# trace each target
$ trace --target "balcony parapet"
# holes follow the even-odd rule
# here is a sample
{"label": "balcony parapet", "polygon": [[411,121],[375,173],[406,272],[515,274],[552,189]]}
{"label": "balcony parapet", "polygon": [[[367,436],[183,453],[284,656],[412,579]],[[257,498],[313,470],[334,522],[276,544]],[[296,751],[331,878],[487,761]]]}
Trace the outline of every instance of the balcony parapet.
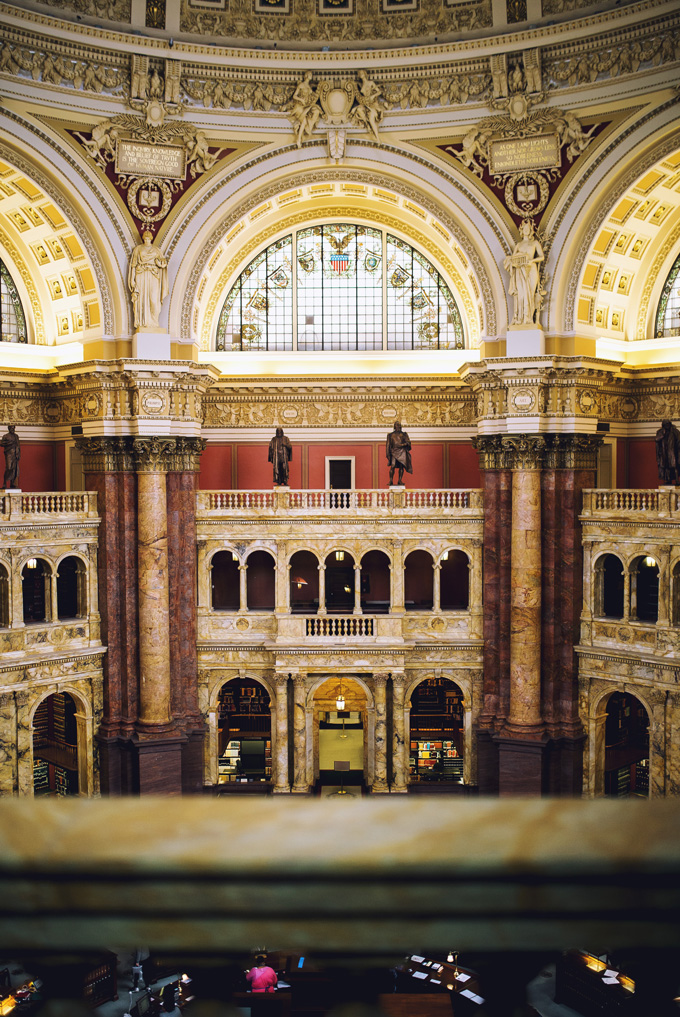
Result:
{"label": "balcony parapet", "polygon": [[583,491],[583,500],[582,519],[603,519],[615,517],[630,518],[636,522],[646,519],[651,521],[654,517],[661,518],[676,518],[680,523],[680,489],[673,487],[661,487],[656,489],[613,489],[609,490],[587,489]]}
{"label": "balcony parapet", "polygon": [[0,494],[0,522],[8,521],[28,523],[50,521],[68,521],[97,518],[97,492],[55,492],[31,493],[18,492]]}
{"label": "balcony parapet", "polygon": [[403,642],[402,627],[402,616],[393,615],[333,615],[289,615],[278,618],[277,645],[289,643],[303,645],[314,641],[357,644],[365,640],[373,644]]}
{"label": "balcony parapet", "polygon": [[275,488],[271,490],[197,491],[197,516],[207,518],[218,518],[224,516],[231,518],[324,517],[331,513],[341,518],[343,514],[365,517],[397,518],[416,513],[421,517],[479,517],[483,510],[483,493],[481,489],[410,489],[395,487],[386,489],[336,490],[294,490],[287,488]]}

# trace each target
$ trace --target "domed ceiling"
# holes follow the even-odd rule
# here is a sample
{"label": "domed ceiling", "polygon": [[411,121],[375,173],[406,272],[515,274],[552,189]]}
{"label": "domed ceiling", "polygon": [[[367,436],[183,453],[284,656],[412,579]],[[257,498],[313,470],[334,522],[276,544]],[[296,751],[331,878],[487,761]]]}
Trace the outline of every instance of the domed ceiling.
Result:
{"label": "domed ceiling", "polygon": [[[146,0],[145,28],[165,30],[176,38],[230,45],[295,50],[358,49],[450,42],[523,26],[534,27],[621,7],[634,0],[609,0],[603,3],[580,0],[505,0],[501,10],[492,11],[492,0]],[[27,10],[51,12],[58,10],[59,16],[88,24],[129,26],[134,23],[131,0],[45,0],[38,2],[25,1],[9,5]]]}

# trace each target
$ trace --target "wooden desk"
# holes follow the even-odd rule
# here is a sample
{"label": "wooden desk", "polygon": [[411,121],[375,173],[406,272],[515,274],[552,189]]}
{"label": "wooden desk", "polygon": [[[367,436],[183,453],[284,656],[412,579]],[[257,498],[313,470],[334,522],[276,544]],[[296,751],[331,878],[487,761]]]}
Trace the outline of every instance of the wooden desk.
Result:
{"label": "wooden desk", "polygon": [[381,994],[378,998],[379,1008],[386,1017],[451,1017],[453,1011],[450,994],[421,994],[395,993],[393,994]]}
{"label": "wooden desk", "polygon": [[403,962],[399,969],[406,975],[410,975],[414,982],[422,992],[433,993],[444,993],[457,995],[464,991],[478,997],[475,1001],[468,994],[462,998],[473,1004],[473,1008],[481,1007],[483,1000],[476,972],[451,963],[438,961],[418,955],[412,955]]}

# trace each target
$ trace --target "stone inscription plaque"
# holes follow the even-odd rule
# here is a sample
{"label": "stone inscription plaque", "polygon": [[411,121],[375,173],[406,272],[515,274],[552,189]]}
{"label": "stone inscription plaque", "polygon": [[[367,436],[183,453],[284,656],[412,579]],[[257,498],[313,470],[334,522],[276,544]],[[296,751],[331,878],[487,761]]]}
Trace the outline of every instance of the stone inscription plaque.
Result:
{"label": "stone inscription plaque", "polygon": [[163,146],[127,140],[119,140],[116,147],[116,156],[115,169],[117,173],[130,174],[136,176],[157,177],[163,179],[184,179],[186,173],[185,160],[185,148],[177,146]]}
{"label": "stone inscription plaque", "polygon": [[497,140],[490,143],[490,158],[489,169],[492,174],[508,173],[529,170],[557,168],[560,164],[558,138],[556,134],[542,134],[531,137]]}

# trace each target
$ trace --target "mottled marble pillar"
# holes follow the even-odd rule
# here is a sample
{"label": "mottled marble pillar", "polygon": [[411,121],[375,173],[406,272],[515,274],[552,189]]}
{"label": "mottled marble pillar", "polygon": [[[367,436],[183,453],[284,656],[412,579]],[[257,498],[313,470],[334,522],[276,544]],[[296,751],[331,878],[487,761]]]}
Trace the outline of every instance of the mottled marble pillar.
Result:
{"label": "mottled marble pillar", "polygon": [[404,599],[404,575],[403,552],[401,544],[395,541],[393,545],[392,559],[390,568],[391,586],[391,605],[390,610],[392,614],[403,614],[405,610]]}
{"label": "mottled marble pillar", "polygon": [[318,569],[318,615],[326,615],[325,588],[325,576],[326,568],[325,564],[319,564]]}
{"label": "mottled marble pillar", "polygon": [[624,567],[624,592],[623,615],[623,621],[626,622],[636,617],[636,613],[631,604],[631,577],[628,569]]}
{"label": "mottled marble pillar", "polygon": [[438,562],[433,565],[433,611],[437,613],[441,612],[441,564]]}
{"label": "mottled marble pillar", "polygon": [[388,674],[378,672],[373,674],[373,684],[375,707],[375,770],[373,783],[371,789],[373,793],[384,793],[389,790],[387,779],[387,738],[386,715],[386,686]]}
{"label": "mottled marble pillar", "polygon": [[10,692],[0,693],[0,798],[14,796],[17,792],[16,726],[16,711],[15,696]]}
{"label": "mottled marble pillar", "polygon": [[241,564],[238,566],[239,572],[239,613],[243,613],[247,612],[247,564]]}
{"label": "mottled marble pillar", "polygon": [[54,573],[45,575],[45,592],[46,620],[54,623],[58,623],[58,609],[57,586],[58,573],[55,567]]}
{"label": "mottled marble pillar", "polygon": [[361,601],[361,564],[355,564],[354,569],[354,608],[353,612],[356,616],[362,614]]}
{"label": "mottled marble pillar", "polygon": [[[283,559],[283,549],[277,549],[277,560],[275,578],[275,613],[278,615],[286,615],[290,613],[291,571],[291,565]],[[281,560],[278,559],[280,554]]]}
{"label": "mottled marble pillar", "polygon": [[511,728],[528,733],[541,726],[541,510],[540,469],[519,468],[513,471],[511,549],[511,633],[510,656],[510,705],[509,720]]}
{"label": "mottled marble pillar", "polygon": [[79,794],[82,798],[92,796],[93,784],[93,745],[91,725],[86,715],[80,711],[75,714],[76,727]]}
{"label": "mottled marble pillar", "polygon": [[288,793],[290,789],[289,775],[288,706],[288,674],[278,673],[273,676],[276,690],[275,715],[275,753],[273,779],[274,783],[273,793]]}
{"label": "mottled marble pillar", "polygon": [[144,726],[164,726],[170,722],[170,673],[166,476],[164,472],[138,472],[138,568],[139,624],[140,704],[139,723]]}
{"label": "mottled marble pillar", "polygon": [[19,796],[33,796],[34,791],[33,768],[33,753],[32,749],[33,735],[31,720],[31,705],[29,692],[15,692],[16,726],[17,787]]}
{"label": "mottled marble pillar", "polygon": [[295,675],[293,679],[294,691],[293,722],[294,756],[294,781],[292,789],[293,793],[305,794],[309,792],[309,785],[307,779],[306,696],[306,681],[302,675]]}
{"label": "mottled marble pillar", "polygon": [[391,792],[402,793],[407,793],[408,755],[405,710],[405,691],[406,681],[404,673],[392,672],[393,704],[392,714],[393,720],[393,751],[392,762],[393,780],[391,788]]}
{"label": "mottled marble pillar", "polygon": [[[17,565],[13,570],[11,589],[11,597],[9,609],[10,628],[15,629],[25,627],[23,597],[22,568]],[[13,557],[16,561],[17,554],[14,552]],[[19,552],[23,558],[24,551]]]}

